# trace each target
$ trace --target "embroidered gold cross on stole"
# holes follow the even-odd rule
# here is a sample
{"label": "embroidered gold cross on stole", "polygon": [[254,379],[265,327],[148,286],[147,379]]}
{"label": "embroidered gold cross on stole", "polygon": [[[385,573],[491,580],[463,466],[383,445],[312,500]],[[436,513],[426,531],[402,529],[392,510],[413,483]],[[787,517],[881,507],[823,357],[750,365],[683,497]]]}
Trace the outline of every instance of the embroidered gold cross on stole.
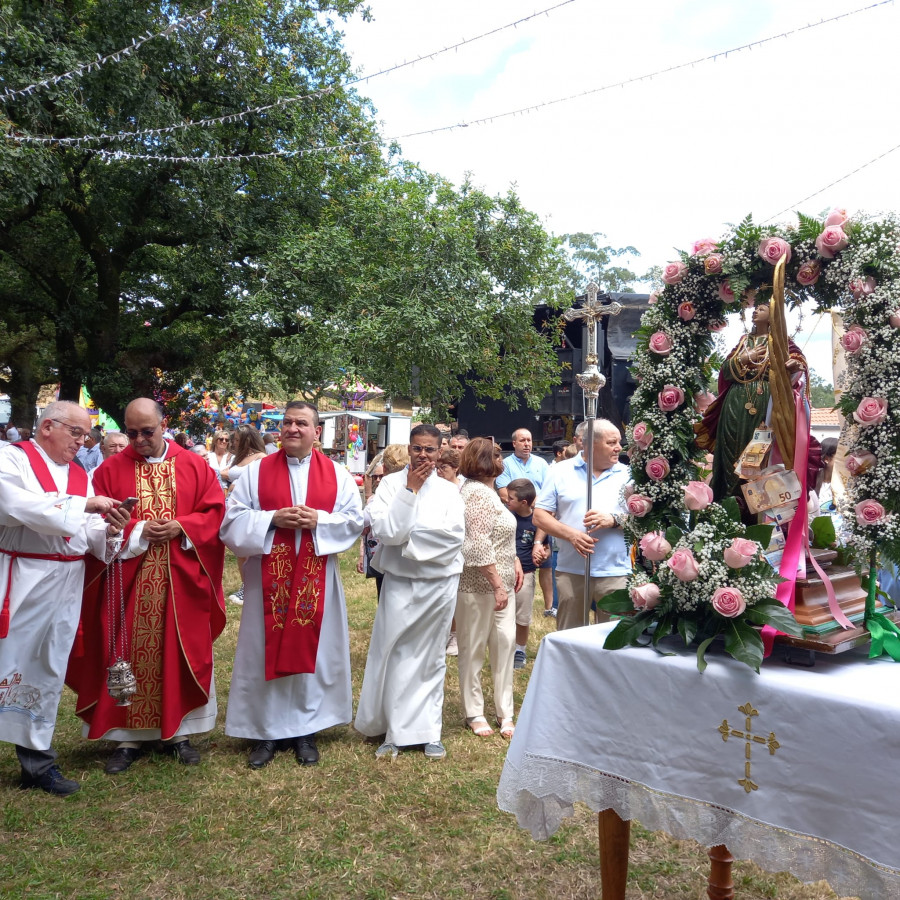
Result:
{"label": "embroidered gold cross on stole", "polygon": [[737,781],[742,786],[747,794],[759,787],[751,778],[751,750],[753,742],[767,746],[770,755],[774,756],[775,752],[781,746],[772,731],[766,738],[752,733],[752,718],[760,715],[749,702],[737,709],[745,715],[745,727],[743,731],[731,727],[726,718],[717,729],[722,736],[723,743],[730,737],[745,739],[745,776]]}

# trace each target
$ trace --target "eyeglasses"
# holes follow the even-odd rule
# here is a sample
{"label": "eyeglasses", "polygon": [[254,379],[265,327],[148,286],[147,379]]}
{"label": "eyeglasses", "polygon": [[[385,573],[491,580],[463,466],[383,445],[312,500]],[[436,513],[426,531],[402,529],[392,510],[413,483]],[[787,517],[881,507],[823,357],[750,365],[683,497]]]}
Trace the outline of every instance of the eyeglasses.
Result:
{"label": "eyeglasses", "polygon": [[153,428],[131,429],[126,429],[124,433],[128,438],[130,440],[135,440],[139,435],[145,438],[152,438],[160,426],[157,426]]}
{"label": "eyeglasses", "polygon": [[371,474],[370,479],[372,483],[379,482],[385,476],[381,475],[372,475]]}
{"label": "eyeglasses", "polygon": [[433,455],[438,453],[440,449],[439,447],[426,447],[415,445],[410,445],[409,450],[411,453]]}
{"label": "eyeglasses", "polygon": [[229,438],[223,437],[220,438],[216,438],[217,442],[227,442]]}
{"label": "eyeglasses", "polygon": [[66,428],[74,439],[82,439],[86,437],[89,432],[79,427],[71,425],[60,420],[50,419],[50,421]]}

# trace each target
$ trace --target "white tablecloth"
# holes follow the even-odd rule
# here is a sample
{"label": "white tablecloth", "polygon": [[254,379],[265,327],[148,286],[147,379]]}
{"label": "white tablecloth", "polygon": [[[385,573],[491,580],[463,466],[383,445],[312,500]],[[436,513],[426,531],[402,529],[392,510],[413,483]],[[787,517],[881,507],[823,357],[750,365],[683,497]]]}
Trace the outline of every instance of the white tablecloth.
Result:
{"label": "white tablecloth", "polygon": [[895,811],[896,766],[900,758],[900,666],[888,660],[869,660],[857,651],[819,660],[813,669],[791,667],[773,658],[764,662],[761,676],[724,654],[710,656],[706,673],[698,673],[693,651],[664,656],[646,647],[609,651],[601,649],[611,625],[581,628],[549,635],[542,642],[498,787],[498,804],[539,840],[551,836],[579,800],[595,811],[612,808],[624,819],[637,819],[644,827],[697,841],[707,847],[725,843],[737,859],[751,859],[770,872],[788,871],[805,882],[826,879],[837,892],[868,898],[900,898],[900,818]]}

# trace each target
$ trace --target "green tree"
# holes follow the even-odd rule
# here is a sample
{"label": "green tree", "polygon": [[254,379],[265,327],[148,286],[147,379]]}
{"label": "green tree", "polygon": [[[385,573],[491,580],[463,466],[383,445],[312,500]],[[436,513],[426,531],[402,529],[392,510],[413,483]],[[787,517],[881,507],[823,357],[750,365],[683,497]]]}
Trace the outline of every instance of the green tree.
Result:
{"label": "green tree", "polygon": [[536,301],[558,306],[566,297],[566,265],[556,243],[513,193],[492,198],[467,182],[457,190],[444,179],[403,163],[389,176],[370,182],[366,189],[331,205],[317,228],[289,236],[271,256],[264,285],[235,310],[236,328],[245,336],[240,352],[223,354],[217,365],[234,377],[253,364],[270,371],[276,367],[289,387],[328,383],[348,373],[374,382],[391,394],[418,398],[439,410],[462,395],[462,376],[479,396],[523,400],[535,408],[559,374],[550,334],[539,334],[531,324]]}
{"label": "green tree", "polygon": [[[62,137],[157,128],[272,104],[265,112],[218,124],[102,143],[107,149],[169,157],[232,156],[289,151],[297,155],[263,159],[218,160],[206,165],[177,161],[101,160],[86,147],[4,141],[0,145],[0,268],[17,285],[0,317],[11,334],[29,314],[52,340],[62,397],[74,398],[83,379],[96,402],[115,415],[136,394],[172,396],[190,377],[210,387],[233,387],[289,395],[334,381],[344,370],[376,382],[393,393],[414,395],[439,406],[459,396],[465,373],[484,397],[518,393],[535,406],[556,375],[550,335],[535,334],[530,311],[537,300],[558,301],[566,272],[557,246],[513,194],[492,199],[467,184],[458,189],[398,160],[395,147],[384,161],[368,102],[342,86],[353,74],[332,19],[357,12],[362,0],[223,0],[206,23],[189,27],[170,39],[154,39],[120,62],[5,102],[6,133]],[[174,18],[200,9],[201,3],[74,0],[55,4],[20,0],[4,3],[1,89],[16,89],[128,45],[134,35],[158,31]],[[342,152],[305,152],[318,146],[347,145]],[[303,103],[279,103],[283,98],[313,94]]]}
{"label": "green tree", "polygon": [[600,232],[590,233],[580,232],[562,235],[562,239],[571,262],[573,283],[576,293],[581,294],[589,282],[594,281],[606,292],[634,292],[630,284],[640,277],[626,267],[614,262],[624,257],[639,257],[640,253],[634,247],[614,248],[603,244],[607,237]]}
{"label": "green tree", "polygon": [[[258,262],[276,235],[313,226],[331,196],[358,189],[382,164],[375,145],[339,154],[199,164],[123,161],[107,164],[84,148],[1,141],[0,156],[0,271],[12,273],[20,287],[3,312],[47,321],[51,327],[62,397],[74,398],[83,379],[99,404],[115,412],[132,396],[174,386],[210,360],[212,350],[234,338],[221,330],[221,321],[258,280]],[[5,102],[6,132],[64,136],[129,131],[218,116],[329,88],[308,102],[281,105],[240,120],[121,142],[103,142],[108,149],[167,156],[217,156],[304,149],[324,144],[372,141],[376,136],[365,102],[339,86],[352,72],[329,15],[348,16],[361,0],[301,3],[282,0],[218,3],[210,20],[181,31],[174,39],[154,38],[122,61]],[[58,4],[23,0],[5,3],[0,48],[3,89],[17,89],[128,45],[133,36],[162,30],[174,18],[200,10],[202,3],[71,0]]]}
{"label": "green tree", "polygon": [[833,408],[836,404],[833,385],[829,383],[820,375],[816,371],[810,370],[810,388],[811,406],[814,408],[822,408],[829,409]]}

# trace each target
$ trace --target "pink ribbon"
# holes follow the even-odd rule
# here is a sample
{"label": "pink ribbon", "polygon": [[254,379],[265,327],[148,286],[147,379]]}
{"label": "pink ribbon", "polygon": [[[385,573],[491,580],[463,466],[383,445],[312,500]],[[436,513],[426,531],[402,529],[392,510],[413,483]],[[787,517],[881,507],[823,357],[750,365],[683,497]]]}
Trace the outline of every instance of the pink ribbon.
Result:
{"label": "pink ribbon", "polygon": [[[845,629],[854,627],[838,604],[832,583],[809,551],[808,526],[806,508],[807,467],[809,447],[809,429],[806,417],[802,391],[795,397],[795,432],[796,438],[793,468],[800,482],[801,492],[797,510],[790,524],[780,567],[779,575],[786,580],[777,585],[775,597],[793,613],[795,606],[795,588],[801,554],[810,559],[815,570],[822,579],[828,599],[829,610],[836,621]],[[775,636],[781,632],[770,625],[764,625],[762,632],[765,658],[771,654]]]}

